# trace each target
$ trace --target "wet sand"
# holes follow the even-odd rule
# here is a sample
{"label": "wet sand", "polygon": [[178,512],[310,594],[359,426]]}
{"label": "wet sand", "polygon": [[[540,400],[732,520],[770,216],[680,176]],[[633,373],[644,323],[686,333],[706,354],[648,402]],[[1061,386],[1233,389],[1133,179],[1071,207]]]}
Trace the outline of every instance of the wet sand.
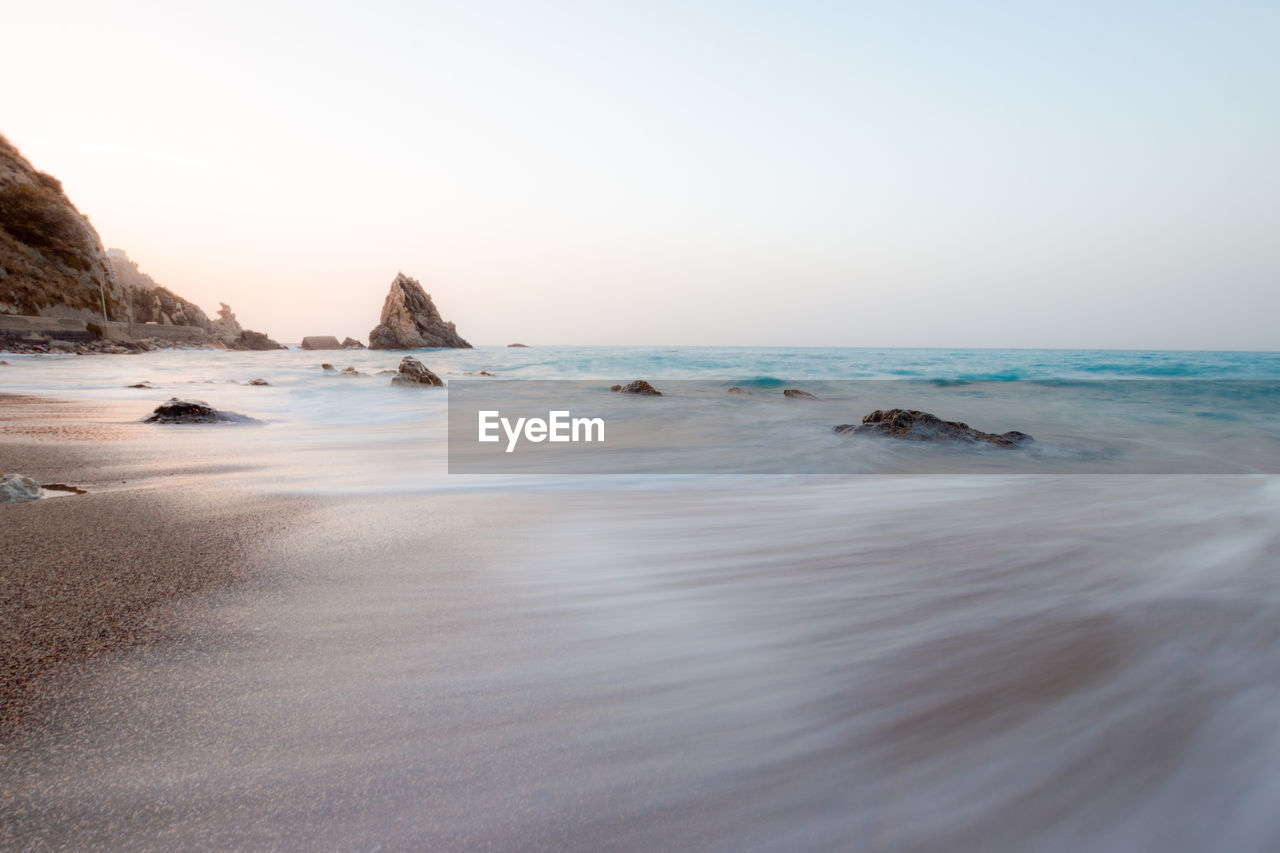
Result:
{"label": "wet sand", "polygon": [[200,596],[261,574],[264,567],[253,564],[253,545],[297,514],[304,502],[225,492],[207,471],[191,470],[179,460],[151,458],[146,465],[128,442],[133,424],[115,422],[111,407],[0,394],[0,470],[27,473],[43,483],[68,483],[88,489],[89,493],[3,506],[3,559],[0,563],[0,739],[9,739],[19,727],[48,727],[51,701],[68,673],[137,644],[160,641],[182,629]]}

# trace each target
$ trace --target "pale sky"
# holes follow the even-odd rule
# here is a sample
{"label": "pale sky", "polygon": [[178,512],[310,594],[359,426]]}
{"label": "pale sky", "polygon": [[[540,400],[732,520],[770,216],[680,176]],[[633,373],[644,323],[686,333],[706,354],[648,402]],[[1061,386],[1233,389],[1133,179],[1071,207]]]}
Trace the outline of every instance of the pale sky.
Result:
{"label": "pale sky", "polygon": [[126,249],[146,273],[210,311],[228,301],[244,324],[294,343],[307,333],[366,338],[397,270],[418,278],[472,343],[961,346],[1280,349],[1280,4],[1272,2],[1028,3],[603,2],[205,3],[27,0],[5,7],[0,129],[38,168],[56,175],[108,245]]}

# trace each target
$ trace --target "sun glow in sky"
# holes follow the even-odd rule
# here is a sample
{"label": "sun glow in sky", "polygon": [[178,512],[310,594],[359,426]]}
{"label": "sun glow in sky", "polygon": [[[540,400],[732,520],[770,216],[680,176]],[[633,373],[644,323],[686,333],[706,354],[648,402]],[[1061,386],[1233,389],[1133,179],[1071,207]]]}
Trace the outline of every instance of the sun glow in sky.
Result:
{"label": "sun glow in sky", "polygon": [[522,3],[518,2],[291,3],[51,2],[6,7],[1,130],[40,169],[56,175],[108,245],[126,249],[146,273],[210,311],[228,301],[244,324],[290,342],[306,334],[366,337],[397,270],[418,278],[472,343],[1280,348],[1280,5],[1273,3]]}

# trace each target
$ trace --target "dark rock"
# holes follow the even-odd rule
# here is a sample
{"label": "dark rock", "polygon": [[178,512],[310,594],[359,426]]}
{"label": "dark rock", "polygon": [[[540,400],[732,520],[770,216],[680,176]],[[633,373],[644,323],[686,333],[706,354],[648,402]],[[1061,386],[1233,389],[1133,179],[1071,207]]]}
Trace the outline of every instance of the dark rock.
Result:
{"label": "dark rock", "polygon": [[492,377],[493,378],[494,374],[493,374],[485,370],[482,370],[477,374],[481,376]]}
{"label": "dark rock", "polygon": [[336,368],[332,364],[328,363],[322,363],[321,367],[323,371],[328,372],[336,372]]}
{"label": "dark rock", "polygon": [[401,361],[397,375],[392,378],[391,383],[394,386],[431,387],[443,387],[445,382],[441,379],[418,360],[410,356],[406,356]]}
{"label": "dark rock", "polygon": [[751,393],[737,386],[733,386],[727,389],[726,393],[730,394],[741,395],[748,395]]}
{"label": "dark rock", "polygon": [[945,421],[932,414],[915,410],[892,409],[888,410],[878,410],[864,417],[860,425],[844,424],[833,427],[833,431],[839,434],[845,433],[888,436],[901,439],[919,441],[953,441],[967,443],[983,442],[1002,447],[1014,447],[1031,440],[1032,436],[1016,431],[994,434],[981,431],[959,422]]}
{"label": "dark rock", "polygon": [[341,349],[366,349],[365,345],[359,341],[347,336],[341,343]]}
{"label": "dark rock", "polygon": [[134,389],[150,389],[154,390],[156,386],[153,385],[148,382],[143,382],[139,383],[126,386],[127,388]]}
{"label": "dark rock", "polygon": [[204,401],[171,399],[156,408],[153,414],[145,419],[145,423],[176,424],[233,422],[243,422],[249,419],[241,415],[216,410]]}
{"label": "dark rock", "polygon": [[611,386],[610,390],[614,392],[632,394],[654,396],[662,396],[662,393],[656,389],[648,382],[644,380],[637,380],[625,385],[617,385]]}
{"label": "dark rock", "polygon": [[507,345],[510,348],[527,348],[527,345],[520,343],[511,343]]}
{"label": "dark rock", "polygon": [[343,345],[339,343],[336,337],[332,336],[306,336],[302,340],[300,345],[303,350],[332,350],[341,349]]}
{"label": "dark rock", "polygon": [[269,386],[270,383],[260,378],[256,378],[249,381],[248,385],[253,386]]}
{"label": "dark rock", "polygon": [[340,372],[340,376],[351,377],[355,377],[364,376],[357,369],[352,366],[349,366]]}
{"label": "dark rock", "polygon": [[369,333],[369,349],[468,348],[472,346],[457,333],[454,323],[444,320],[429,296],[418,282],[400,272],[392,283],[384,304],[379,324]]}
{"label": "dark rock", "polygon": [[783,396],[790,399],[819,400],[816,396],[799,389],[787,389],[783,391]]}

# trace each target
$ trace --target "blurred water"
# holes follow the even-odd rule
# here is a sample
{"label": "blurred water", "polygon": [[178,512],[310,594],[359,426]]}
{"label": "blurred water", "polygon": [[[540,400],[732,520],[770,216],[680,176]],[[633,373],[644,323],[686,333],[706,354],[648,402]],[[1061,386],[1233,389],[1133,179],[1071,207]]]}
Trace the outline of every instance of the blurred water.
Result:
{"label": "blurred water", "polygon": [[[159,353],[130,358],[7,358],[4,390],[104,401],[104,418],[139,418],[167,396],[195,396],[263,420],[263,426],[153,429],[131,439],[193,458],[245,462],[241,485],[259,490],[338,495],[331,508],[273,545],[272,560],[299,573],[297,585],[232,601],[219,616],[252,634],[244,646],[152,650],[130,658],[131,675],[101,674],[60,741],[34,748],[14,776],[24,804],[12,825],[70,846],[393,849],[1035,850],[1268,851],[1280,848],[1280,480],[1270,475],[576,476],[465,476],[445,474],[445,393],[389,388],[387,376],[349,380],[319,372],[321,360],[366,371],[394,367],[401,353]],[[1276,354],[533,348],[418,353],[449,381],[483,369],[505,378],[723,380],[771,393],[789,380],[924,379],[966,394],[1036,380],[1280,380]],[[1249,432],[1248,400],[1217,389],[1160,427],[1182,436],[1208,411]],[[1037,399],[1046,410],[1087,411],[1089,387],[1044,385]],[[1119,410],[1127,423],[1151,410],[1138,382]],[[809,417],[779,403],[775,427]],[[985,428],[1021,428],[1016,407]],[[156,392],[120,387],[148,379]],[[272,387],[233,385],[260,376]]]}

